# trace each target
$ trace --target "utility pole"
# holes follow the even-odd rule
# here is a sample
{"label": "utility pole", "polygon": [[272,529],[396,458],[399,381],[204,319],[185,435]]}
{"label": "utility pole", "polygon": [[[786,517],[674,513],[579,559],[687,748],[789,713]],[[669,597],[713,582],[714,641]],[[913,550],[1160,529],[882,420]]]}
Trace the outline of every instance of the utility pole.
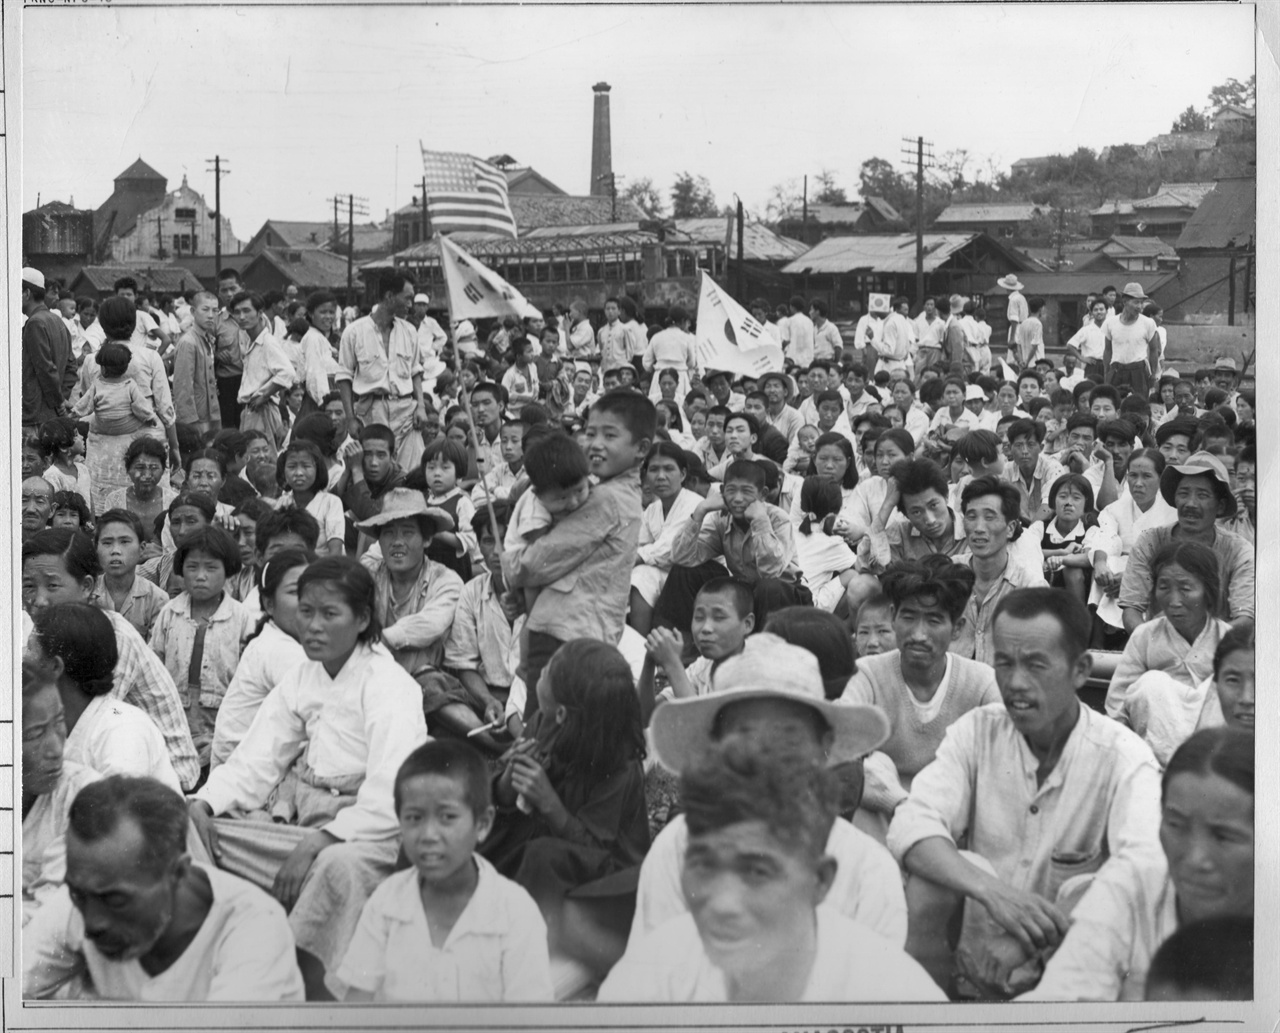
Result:
{"label": "utility pole", "polygon": [[922,136],[913,140],[909,138],[902,138],[904,146],[903,155],[907,164],[915,163],[916,169],[916,303],[922,306],[925,294],[923,261],[924,251],[923,241],[924,215],[923,201],[924,197],[924,171],[926,167],[933,167],[934,161],[931,142],[925,141]]}
{"label": "utility pole", "polygon": [[801,238],[806,244],[808,243],[807,234],[807,173],[803,178],[802,207],[802,234]]}
{"label": "utility pole", "polygon": [[424,244],[430,239],[428,231],[427,188],[427,181],[424,174],[421,185],[422,216],[421,220],[422,232],[421,239]]}
{"label": "utility pole", "polygon": [[165,258],[163,238],[162,219],[162,214],[157,212],[156,218],[158,251],[156,256],[160,259]]}
{"label": "utility pole", "polygon": [[738,198],[736,212],[737,228],[737,300],[743,303],[745,295],[744,240],[744,206]]}
{"label": "utility pole", "polygon": [[215,271],[220,270],[222,251],[220,193],[220,183],[222,176],[230,174],[230,170],[226,167],[225,160],[218,155],[213,159],[205,159],[212,162],[215,179],[215,211],[214,215],[215,227],[214,231],[215,241]]}
{"label": "utility pole", "polygon": [[353,194],[335,195],[331,200],[334,205],[335,215],[335,239],[334,248],[336,252],[339,240],[338,219],[338,204],[344,198],[348,209],[347,302],[349,305],[353,296],[354,274],[353,267],[354,245],[354,214],[368,215],[367,198],[357,196]]}

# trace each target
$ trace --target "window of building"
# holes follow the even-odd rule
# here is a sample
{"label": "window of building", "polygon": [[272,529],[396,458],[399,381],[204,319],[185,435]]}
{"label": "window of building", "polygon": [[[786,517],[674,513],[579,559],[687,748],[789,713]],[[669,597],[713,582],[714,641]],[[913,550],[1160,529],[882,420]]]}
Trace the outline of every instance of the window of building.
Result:
{"label": "window of building", "polygon": [[180,221],[194,221],[196,218],[196,208],[175,208],[174,215],[175,220]]}

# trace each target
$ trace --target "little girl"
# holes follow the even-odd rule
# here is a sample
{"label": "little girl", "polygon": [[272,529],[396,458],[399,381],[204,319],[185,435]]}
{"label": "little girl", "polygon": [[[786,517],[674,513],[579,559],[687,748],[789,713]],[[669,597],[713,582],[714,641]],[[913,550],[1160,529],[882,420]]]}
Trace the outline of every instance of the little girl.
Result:
{"label": "little girl", "polygon": [[649,835],[642,764],[645,754],[644,727],[630,666],[616,648],[594,640],[577,639],[560,647],[535,684],[540,706],[520,739],[508,752],[494,788],[499,817],[481,852],[503,874],[514,879],[532,894],[547,921],[552,955],[566,945],[561,922],[568,892],[620,869],[640,864],[649,846]]}
{"label": "little girl", "polygon": [[295,506],[308,512],[320,523],[321,533],[317,553],[321,555],[344,556],[345,517],[341,501],[326,490],[329,480],[328,464],[319,447],[311,441],[300,438],[290,442],[277,459],[277,478],[287,489],[277,503],[277,508]]}
{"label": "little girl", "polygon": [[1047,576],[1052,587],[1066,587],[1084,602],[1087,598],[1092,576],[1092,556],[1099,538],[1092,485],[1081,474],[1066,473],[1060,476],[1050,487],[1049,503],[1056,516],[1046,524],[1041,542]]}
{"label": "little girl", "polygon": [[1174,540],[1159,551],[1152,562],[1152,612],[1159,615],[1135,628],[1112,677],[1106,700],[1106,713],[1144,736],[1153,710],[1184,710],[1184,723],[1193,729],[1208,692],[1217,645],[1232,626],[1212,616],[1220,603],[1221,583],[1217,556],[1211,548],[1199,542],[1179,542]]}
{"label": "little girl", "polygon": [[224,591],[226,579],[240,571],[239,547],[228,533],[216,527],[205,527],[180,539],[174,559],[175,570],[181,573],[183,590],[159,612],[149,642],[175,681],[186,710],[188,726],[199,757],[203,779],[207,776],[216,713],[239,661],[243,643],[254,628],[249,611]]}
{"label": "little girl", "polygon": [[120,342],[108,341],[99,349],[96,357],[101,376],[92,380],[87,389],[71,410],[80,418],[88,418],[91,431],[107,435],[130,435],[146,427],[157,426],[157,417],[154,407],[127,372],[133,357],[129,347]]}
{"label": "little girl", "polygon": [[97,524],[94,540],[103,573],[95,584],[93,600],[104,611],[117,612],[131,624],[144,639],[148,639],[158,614],[170,602],[167,593],[158,584],[136,575],[145,534],[140,518],[128,509],[113,509],[103,514]]}
{"label": "little girl", "polygon": [[[325,999],[324,974],[341,962],[369,893],[395,869],[399,828],[392,804],[393,778],[404,758],[427,740],[421,688],[381,644],[373,576],[354,559],[330,556],[313,563],[298,577],[298,629],[306,660],[292,668],[266,697],[242,741],[190,802],[191,819],[205,848],[219,865],[271,892],[288,910],[309,999]],[[277,821],[262,812],[274,792]],[[279,821],[279,809],[289,806],[289,821]]]}
{"label": "little girl", "polygon": [[471,579],[473,565],[481,561],[478,545],[470,529],[477,509],[472,500],[458,484],[466,470],[468,458],[465,449],[444,436],[426,444],[423,455],[422,467],[427,505],[444,510],[453,518],[457,531],[436,533],[427,552],[428,558],[447,566],[466,581]]}
{"label": "little girl", "polygon": [[41,424],[39,428],[40,441],[51,463],[41,475],[55,491],[66,490],[77,491],[89,505],[92,498],[89,470],[81,460],[85,453],[84,440],[75,421],[66,417],[58,417]]}
{"label": "little girl", "polygon": [[844,540],[824,529],[828,520],[838,516],[842,505],[841,489],[836,483],[818,476],[810,476],[804,480],[799,496],[803,517],[796,536],[797,558],[805,583],[813,595],[814,605],[828,611],[833,611],[844,595],[846,585],[854,575],[855,555]]}
{"label": "little girl", "polygon": [[217,713],[210,755],[211,772],[226,760],[247,732],[267,695],[296,666],[307,659],[299,640],[297,579],[315,558],[314,554],[300,549],[286,549],[272,557],[262,568],[258,586],[263,615],[247,642]]}
{"label": "little girl", "polygon": [[74,490],[54,491],[51,501],[52,513],[49,525],[54,528],[63,527],[82,531],[91,535],[93,531],[93,522],[89,507],[85,500]]}

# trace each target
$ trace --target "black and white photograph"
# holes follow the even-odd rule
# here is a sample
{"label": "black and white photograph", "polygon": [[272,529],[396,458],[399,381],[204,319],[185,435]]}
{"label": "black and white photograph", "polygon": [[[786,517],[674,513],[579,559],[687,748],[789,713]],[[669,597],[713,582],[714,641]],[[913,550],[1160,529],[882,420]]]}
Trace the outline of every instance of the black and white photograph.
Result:
{"label": "black and white photograph", "polygon": [[[2,10],[10,302],[12,693],[1,714],[12,734],[11,923],[0,1029],[276,1028],[989,1029],[1272,1029],[1280,1020],[1276,823],[1255,823],[1256,658],[1275,663],[1275,516],[1258,503],[1275,453],[1256,399],[1276,378],[1277,10],[1250,3],[189,3],[34,0]],[[1280,736],[1272,704],[1256,734]]]}

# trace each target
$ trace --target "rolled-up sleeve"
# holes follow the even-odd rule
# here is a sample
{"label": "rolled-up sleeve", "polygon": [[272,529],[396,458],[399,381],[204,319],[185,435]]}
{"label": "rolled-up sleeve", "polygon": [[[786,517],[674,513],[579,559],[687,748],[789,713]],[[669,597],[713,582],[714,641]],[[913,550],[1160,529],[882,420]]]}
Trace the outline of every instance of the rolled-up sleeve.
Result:
{"label": "rolled-up sleeve", "polygon": [[952,724],[945,734],[933,761],[915,776],[909,797],[896,811],[888,832],[887,845],[899,865],[915,844],[928,838],[943,837],[954,843],[967,829],[972,808],[976,762],[976,711],[971,711]]}
{"label": "rolled-up sleeve", "polygon": [[1237,550],[1237,558],[1231,573],[1231,579],[1228,594],[1229,613],[1228,619],[1233,621],[1243,618],[1253,618],[1255,613],[1255,597],[1256,571],[1254,558],[1247,544],[1242,542]]}
{"label": "rolled-up sleeve", "polygon": [[383,629],[382,639],[389,649],[400,650],[408,648],[423,649],[433,645],[447,636],[454,619],[463,585],[460,576],[446,568],[440,568],[433,572],[434,581],[424,606],[416,612],[405,616],[389,627]]}
{"label": "rolled-up sleeve", "polygon": [[723,555],[720,520],[717,514],[707,514],[699,525],[691,518],[683,522],[674,535],[671,544],[671,559],[673,565],[688,566],[696,566]]}

